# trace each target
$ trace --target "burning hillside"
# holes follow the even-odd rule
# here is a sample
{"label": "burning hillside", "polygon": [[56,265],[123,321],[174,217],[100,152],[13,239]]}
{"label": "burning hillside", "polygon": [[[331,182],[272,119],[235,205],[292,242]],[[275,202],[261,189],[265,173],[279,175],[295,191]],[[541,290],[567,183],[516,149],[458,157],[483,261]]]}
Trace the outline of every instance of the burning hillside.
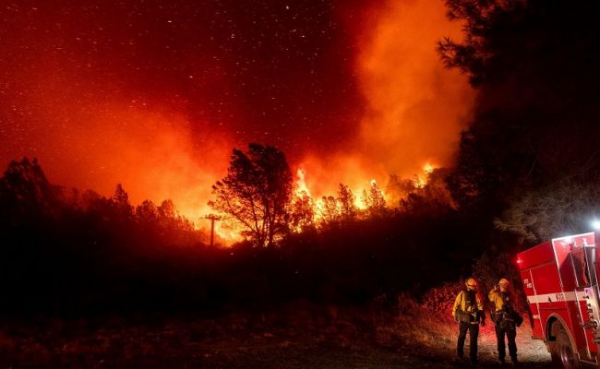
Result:
{"label": "burning hillside", "polygon": [[1,162],[28,157],[39,157],[52,182],[109,195],[120,182],[135,203],[172,199],[179,212],[201,227],[209,226],[204,216],[210,214],[211,186],[225,175],[230,149],[258,141],[284,150],[294,171],[303,170],[304,190],[314,204],[316,217],[323,218],[330,207],[322,200],[336,195],[342,183],[353,192],[357,208],[364,208],[363,191],[370,191],[375,180],[389,206],[400,200],[386,188],[391,174],[403,179],[424,178],[423,167],[430,162],[442,167],[452,164],[460,130],[471,105],[472,93],[462,75],[444,69],[435,50],[436,41],[446,35],[456,35],[460,27],[446,20],[443,3],[435,0],[393,2],[388,0],[315,2],[307,0],[285,6],[276,2],[248,7],[244,12],[235,1],[209,1],[191,6],[185,0],[150,6],[137,1],[99,6],[87,0],[73,4],[30,6],[15,4],[0,9],[5,21],[0,79],[4,99],[0,102]]}

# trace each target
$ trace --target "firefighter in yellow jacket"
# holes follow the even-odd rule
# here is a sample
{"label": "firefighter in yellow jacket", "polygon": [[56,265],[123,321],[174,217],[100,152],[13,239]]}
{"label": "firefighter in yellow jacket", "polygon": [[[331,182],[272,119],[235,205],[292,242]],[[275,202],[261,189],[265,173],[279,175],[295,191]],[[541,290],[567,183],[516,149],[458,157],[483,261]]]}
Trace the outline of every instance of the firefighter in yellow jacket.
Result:
{"label": "firefighter in yellow jacket", "polygon": [[477,365],[477,346],[479,331],[479,325],[485,326],[485,316],[483,310],[482,298],[478,292],[478,282],[472,277],[467,279],[466,284],[466,289],[458,293],[452,310],[452,314],[456,322],[459,323],[459,333],[457,345],[457,355],[460,361],[463,359],[464,351],[464,344],[466,337],[467,331],[469,331],[470,339],[470,360],[472,365]]}
{"label": "firefighter in yellow jacket", "polygon": [[516,329],[524,321],[515,308],[513,295],[510,288],[510,282],[503,277],[489,294],[488,297],[492,305],[491,317],[495,324],[495,329],[497,340],[497,346],[500,363],[504,364],[506,352],[505,335],[508,343],[509,354],[513,363],[517,363]]}

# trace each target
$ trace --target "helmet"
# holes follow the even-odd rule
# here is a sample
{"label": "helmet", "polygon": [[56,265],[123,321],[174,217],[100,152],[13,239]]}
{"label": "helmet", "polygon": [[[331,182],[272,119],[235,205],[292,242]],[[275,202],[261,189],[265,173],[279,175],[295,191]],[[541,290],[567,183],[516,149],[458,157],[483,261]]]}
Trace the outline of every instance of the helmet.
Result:
{"label": "helmet", "polygon": [[505,278],[503,278],[497,283],[500,285],[504,287],[506,287],[510,286],[510,282]]}
{"label": "helmet", "polygon": [[473,278],[471,277],[466,280],[465,285],[466,285],[468,289],[475,289],[479,286],[478,285],[477,281]]}

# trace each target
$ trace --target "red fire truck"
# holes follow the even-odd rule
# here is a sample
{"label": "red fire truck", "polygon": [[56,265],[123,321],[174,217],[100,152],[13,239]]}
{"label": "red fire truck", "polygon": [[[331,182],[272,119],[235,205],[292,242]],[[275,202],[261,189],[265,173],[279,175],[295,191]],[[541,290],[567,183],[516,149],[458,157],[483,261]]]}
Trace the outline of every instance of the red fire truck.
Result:
{"label": "red fire truck", "polygon": [[519,254],[517,260],[524,289],[529,305],[534,338],[543,339],[549,350],[555,363],[565,368],[578,368],[586,364],[600,368],[600,359],[598,346],[600,342],[600,308],[598,277],[600,270],[597,260],[596,233],[586,233],[566,237],[556,238],[529,249]]}

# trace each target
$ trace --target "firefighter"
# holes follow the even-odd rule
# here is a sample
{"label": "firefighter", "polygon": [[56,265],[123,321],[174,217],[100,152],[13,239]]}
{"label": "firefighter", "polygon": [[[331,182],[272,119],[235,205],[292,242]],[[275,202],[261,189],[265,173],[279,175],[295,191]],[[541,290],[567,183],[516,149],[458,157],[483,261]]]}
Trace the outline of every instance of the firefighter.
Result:
{"label": "firefighter", "polygon": [[467,332],[469,331],[470,338],[470,360],[472,365],[477,366],[477,346],[479,331],[479,325],[485,326],[485,316],[483,310],[483,306],[481,297],[477,290],[478,284],[476,280],[472,277],[467,279],[466,284],[466,289],[459,292],[453,305],[452,314],[456,322],[459,323],[459,333],[457,345],[457,352],[458,360],[462,361],[463,357],[463,350]]}
{"label": "firefighter", "polygon": [[500,364],[504,364],[506,353],[505,336],[508,341],[509,354],[513,364],[517,364],[516,328],[522,323],[522,319],[515,308],[513,294],[510,287],[510,283],[506,278],[502,278],[495,287],[490,292],[488,296],[492,304],[491,317],[495,324],[495,329],[497,340],[497,346]]}

